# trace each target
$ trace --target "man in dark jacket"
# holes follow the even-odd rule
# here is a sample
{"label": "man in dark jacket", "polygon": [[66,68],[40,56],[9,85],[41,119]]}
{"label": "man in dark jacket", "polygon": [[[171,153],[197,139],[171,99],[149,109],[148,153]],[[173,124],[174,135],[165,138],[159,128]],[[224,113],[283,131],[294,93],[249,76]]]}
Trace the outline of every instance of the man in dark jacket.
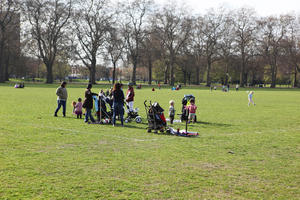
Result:
{"label": "man in dark jacket", "polygon": [[93,107],[93,96],[97,96],[97,94],[96,93],[92,93],[91,91],[92,87],[92,84],[88,84],[88,85],[85,92],[85,99],[83,105],[83,106],[86,110],[85,116],[85,120],[83,121],[88,122],[89,118],[90,118],[92,122],[96,122],[95,121],[91,112]]}

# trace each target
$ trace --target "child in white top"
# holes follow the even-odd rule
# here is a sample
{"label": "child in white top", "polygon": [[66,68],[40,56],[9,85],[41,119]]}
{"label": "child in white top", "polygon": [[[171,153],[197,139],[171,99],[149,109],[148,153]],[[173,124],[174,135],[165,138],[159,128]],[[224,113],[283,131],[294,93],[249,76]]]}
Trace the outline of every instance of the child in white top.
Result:
{"label": "child in white top", "polygon": [[255,106],[256,105],[253,100],[253,96],[254,92],[252,91],[250,91],[248,95],[248,105],[249,107],[251,103]]}

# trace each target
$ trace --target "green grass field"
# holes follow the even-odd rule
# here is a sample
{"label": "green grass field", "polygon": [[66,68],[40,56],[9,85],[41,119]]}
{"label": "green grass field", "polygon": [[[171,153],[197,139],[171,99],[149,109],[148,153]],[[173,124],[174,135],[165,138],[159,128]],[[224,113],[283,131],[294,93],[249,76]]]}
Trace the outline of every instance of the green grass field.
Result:
{"label": "green grass field", "polygon": [[[123,128],[119,126],[115,127],[108,125],[88,125],[72,116],[71,101],[84,96],[84,86],[76,85],[69,85],[68,90],[69,95],[67,113],[67,117],[63,118],[60,111],[58,119],[52,116],[56,107],[55,85],[32,85],[22,89],[16,89],[7,85],[0,85],[0,199],[300,199],[300,91],[284,89],[256,89],[253,97],[258,106],[247,107],[247,95],[245,91],[224,93],[220,91],[210,93],[208,89],[183,89],[179,91],[164,89],[152,92],[150,87],[136,90],[135,107],[139,107],[144,124],[129,123]],[[189,138],[147,133],[143,100],[158,101],[167,111],[169,99],[174,99],[177,113],[181,111],[181,100],[184,94],[195,94],[198,110],[198,123],[190,125],[189,129],[200,133],[198,138]],[[106,90],[106,86],[97,86],[92,90],[97,93],[101,87]],[[185,124],[177,124],[173,126],[183,128]]]}

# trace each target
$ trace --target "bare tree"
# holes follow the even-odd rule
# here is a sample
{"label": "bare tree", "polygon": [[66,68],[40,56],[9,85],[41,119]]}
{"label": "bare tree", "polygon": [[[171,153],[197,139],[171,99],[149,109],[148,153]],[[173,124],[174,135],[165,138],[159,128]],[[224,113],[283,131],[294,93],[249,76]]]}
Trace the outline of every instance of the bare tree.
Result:
{"label": "bare tree", "polygon": [[71,15],[72,4],[72,0],[67,1],[59,0],[26,0],[24,6],[24,12],[30,25],[30,34],[36,44],[38,48],[39,56],[43,61],[46,66],[47,70],[47,83],[53,83],[53,65],[58,52],[66,46],[66,29],[65,29],[68,24],[69,19]]}
{"label": "bare tree", "polygon": [[156,34],[163,45],[165,50],[167,50],[167,52],[170,70],[170,85],[174,85],[175,80],[174,73],[175,68],[176,58],[180,51],[186,43],[191,34],[192,20],[186,16],[183,12],[176,13],[176,7],[170,5],[166,5],[163,9],[156,14],[156,20],[154,25]]}
{"label": "bare tree", "polygon": [[123,7],[126,9],[122,12],[126,15],[124,15],[123,27],[122,29],[123,35],[126,41],[126,48],[128,52],[128,54],[133,65],[132,75],[131,80],[133,84],[136,84],[136,69],[140,61],[140,52],[141,44],[147,34],[145,30],[145,21],[147,16],[146,15],[152,3],[151,1],[147,0],[136,0]]}
{"label": "bare tree", "polygon": [[108,6],[108,2],[105,0],[89,0],[84,2],[84,4],[80,3],[80,9],[76,10],[74,17],[74,26],[75,28],[74,33],[76,34],[78,43],[76,51],[77,55],[83,63],[88,69],[90,73],[90,82],[94,84],[96,83],[95,77],[96,71],[97,59],[99,55],[102,46],[104,49],[104,44],[108,35],[109,27],[112,18],[114,14],[110,10]]}
{"label": "bare tree", "polygon": [[282,48],[281,43],[286,33],[287,26],[287,22],[284,15],[279,18],[275,17],[269,17],[261,19],[259,22],[260,27],[263,35],[263,39],[261,40],[261,44],[264,50],[263,54],[267,60],[269,65],[271,66],[271,88],[275,88],[276,86],[276,82],[278,67],[278,58],[280,54],[281,48]]}
{"label": "bare tree", "polygon": [[192,46],[191,47],[193,52],[191,53],[195,56],[196,68],[196,84],[199,85],[200,83],[200,75],[201,63],[203,59],[204,61],[204,48],[205,46],[204,35],[200,27],[199,27],[201,24],[202,23],[201,18],[195,18],[193,24],[191,41],[190,42]]}
{"label": "bare tree", "polygon": [[107,51],[109,59],[113,65],[112,80],[112,84],[114,84],[116,79],[116,73],[117,63],[122,57],[123,52],[124,54],[124,42],[118,33],[118,29],[112,27],[109,31],[109,35],[107,47]]}
{"label": "bare tree", "polygon": [[211,82],[211,80],[210,73],[212,64],[218,59],[218,53],[217,53],[219,49],[218,42],[221,38],[223,29],[223,25],[222,25],[224,21],[223,19],[224,15],[222,11],[217,12],[213,10],[210,10],[207,14],[202,17],[198,17],[197,24],[198,34],[201,34],[204,42],[204,52],[207,65],[206,74],[206,86],[210,86]]}
{"label": "bare tree", "polygon": [[292,67],[294,72],[293,83],[293,87],[298,87],[298,81],[297,77],[299,72],[300,72],[300,65],[299,67],[300,59],[300,30],[299,23],[297,20],[296,16],[292,15],[287,15],[286,18],[288,22],[287,32],[282,43],[282,44],[284,51],[286,60]]}
{"label": "bare tree", "polygon": [[[20,25],[19,23],[15,25],[15,21],[17,17],[19,17],[18,13],[19,9],[19,2],[16,0],[1,0],[0,5],[0,82],[4,82],[4,81],[8,80],[8,74],[9,56],[12,49],[9,44],[8,44],[12,34],[15,34],[12,32],[17,32],[16,26]],[[4,57],[5,53],[6,55],[6,60]],[[16,46],[14,49],[17,48]]]}
{"label": "bare tree", "polygon": [[227,13],[224,17],[224,20],[223,29],[219,46],[220,48],[219,54],[220,58],[224,61],[225,67],[224,74],[225,78],[224,84],[227,85],[230,78],[231,77],[229,73],[230,58],[232,57],[234,50],[233,46],[235,38],[234,37],[234,32],[233,19],[231,15],[231,13]]}
{"label": "bare tree", "polygon": [[237,50],[236,51],[237,55],[239,56],[241,61],[240,68],[240,86],[244,88],[245,80],[245,70],[247,62],[247,61],[251,55],[247,53],[249,52],[254,39],[255,39],[256,23],[255,12],[253,9],[241,8],[235,12],[234,21],[235,33],[236,39],[235,41]]}

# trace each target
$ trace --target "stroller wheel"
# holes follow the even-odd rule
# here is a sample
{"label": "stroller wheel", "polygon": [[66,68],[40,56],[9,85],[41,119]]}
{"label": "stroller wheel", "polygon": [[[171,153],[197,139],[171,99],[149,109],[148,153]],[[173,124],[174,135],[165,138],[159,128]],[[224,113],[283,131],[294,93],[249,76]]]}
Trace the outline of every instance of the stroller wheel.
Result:
{"label": "stroller wheel", "polygon": [[137,124],[138,123],[141,123],[142,121],[141,117],[139,116],[137,116],[135,120]]}

